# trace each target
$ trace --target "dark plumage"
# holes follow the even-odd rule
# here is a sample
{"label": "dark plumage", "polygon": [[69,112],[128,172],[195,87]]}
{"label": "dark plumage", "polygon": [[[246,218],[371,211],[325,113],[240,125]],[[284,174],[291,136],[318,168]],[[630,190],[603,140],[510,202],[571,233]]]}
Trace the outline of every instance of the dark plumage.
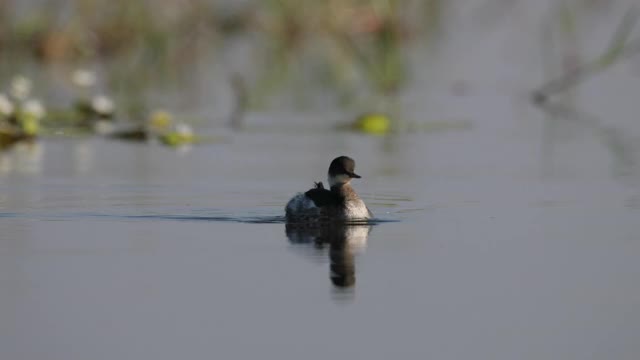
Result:
{"label": "dark plumage", "polygon": [[311,199],[317,207],[334,206],[340,206],[343,202],[343,197],[338,193],[325,189],[322,182],[315,182],[315,188],[308,190],[304,195]]}
{"label": "dark plumage", "polygon": [[330,221],[351,221],[366,220],[372,217],[371,213],[363,202],[354,191],[350,184],[351,179],[361,177],[355,172],[355,162],[347,156],[341,156],[334,159],[329,166],[328,175],[330,189],[325,189],[323,182],[316,182],[315,187],[304,193],[300,193],[292,198],[285,207],[287,221],[303,222]]}
{"label": "dark plumage", "polygon": [[331,163],[329,169],[328,174],[330,178],[335,176],[342,175],[347,175],[351,178],[361,178],[360,175],[355,174],[355,161],[349,157],[345,156],[341,156],[334,159]]}

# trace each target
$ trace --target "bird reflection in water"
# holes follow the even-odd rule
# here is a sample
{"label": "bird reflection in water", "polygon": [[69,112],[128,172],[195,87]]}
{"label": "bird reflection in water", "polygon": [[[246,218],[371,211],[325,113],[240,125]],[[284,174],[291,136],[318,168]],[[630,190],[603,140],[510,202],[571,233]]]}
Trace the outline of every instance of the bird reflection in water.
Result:
{"label": "bird reflection in water", "polygon": [[355,273],[355,254],[361,251],[365,248],[368,236],[372,225],[333,224],[324,226],[301,226],[294,224],[286,224],[286,234],[290,242],[294,244],[308,244],[319,250],[324,250],[328,245],[328,250],[330,262],[330,278],[334,286],[338,288],[350,288],[354,286],[356,278]]}

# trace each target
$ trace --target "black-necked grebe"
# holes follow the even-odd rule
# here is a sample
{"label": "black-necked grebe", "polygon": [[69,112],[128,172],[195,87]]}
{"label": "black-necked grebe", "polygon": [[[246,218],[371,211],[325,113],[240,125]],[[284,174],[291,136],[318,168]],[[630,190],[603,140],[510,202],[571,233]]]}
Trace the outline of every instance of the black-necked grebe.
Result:
{"label": "black-necked grebe", "polygon": [[336,157],[331,163],[328,172],[329,190],[325,189],[322,182],[318,182],[313,189],[295,195],[287,204],[285,210],[287,222],[330,222],[335,221],[350,222],[365,221],[373,217],[363,200],[357,195],[350,183],[353,178],[362,178],[354,172],[355,166],[354,160],[346,156]]}

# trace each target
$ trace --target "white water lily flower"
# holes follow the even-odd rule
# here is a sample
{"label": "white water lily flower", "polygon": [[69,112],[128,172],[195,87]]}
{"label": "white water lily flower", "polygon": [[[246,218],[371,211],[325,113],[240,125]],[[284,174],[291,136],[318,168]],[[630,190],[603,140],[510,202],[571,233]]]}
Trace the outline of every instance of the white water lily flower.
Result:
{"label": "white water lily flower", "polygon": [[45,114],[45,110],[43,106],[39,100],[34,99],[30,99],[26,101],[25,101],[23,105],[23,110],[24,112],[33,116],[37,118],[42,118]]}
{"label": "white water lily flower", "polygon": [[0,93],[0,115],[8,116],[12,115],[14,110],[14,106],[10,99],[4,94]]}
{"label": "white water lily flower", "polygon": [[112,100],[108,97],[103,95],[99,95],[94,97],[91,101],[91,105],[94,111],[99,114],[104,115],[108,115],[113,113],[114,109],[114,104]]}
{"label": "white water lily flower", "polygon": [[96,82],[96,74],[90,70],[84,69],[78,69],[72,73],[72,81],[76,86],[85,88],[93,86]]}
{"label": "white water lily flower", "polygon": [[18,75],[13,78],[11,82],[10,89],[10,94],[15,98],[19,100],[24,100],[28,97],[31,92],[32,84],[31,80],[24,76]]}
{"label": "white water lily flower", "polygon": [[184,123],[180,123],[175,126],[175,129],[176,133],[180,135],[185,137],[189,137],[193,136],[193,131],[191,127],[187,124]]}

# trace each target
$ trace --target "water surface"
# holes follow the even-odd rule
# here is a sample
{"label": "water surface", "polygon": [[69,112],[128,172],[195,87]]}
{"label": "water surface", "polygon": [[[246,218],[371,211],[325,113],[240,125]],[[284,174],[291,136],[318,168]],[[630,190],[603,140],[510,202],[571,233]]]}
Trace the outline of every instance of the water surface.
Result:
{"label": "water surface", "polygon": [[[0,349],[10,359],[165,359],[208,356],[230,358],[306,358],[349,357],[379,359],[394,357],[477,358],[485,359],[598,358],[630,359],[640,350],[635,340],[640,324],[636,309],[640,302],[638,222],[640,196],[631,179],[614,177],[608,162],[597,160],[591,168],[569,167],[557,173],[545,173],[538,139],[488,141],[480,130],[383,138],[325,132],[299,135],[230,134],[229,143],[200,146],[183,153],[151,145],[126,144],[97,139],[47,139],[32,147],[20,147],[2,155],[3,173],[0,179]],[[325,238],[343,238],[343,247],[288,231],[282,222],[283,206],[290,196],[324,177],[329,160],[340,153],[352,155],[363,178],[354,184],[382,223],[347,233],[321,234]],[[606,150],[584,141],[582,150],[607,160]]]}

